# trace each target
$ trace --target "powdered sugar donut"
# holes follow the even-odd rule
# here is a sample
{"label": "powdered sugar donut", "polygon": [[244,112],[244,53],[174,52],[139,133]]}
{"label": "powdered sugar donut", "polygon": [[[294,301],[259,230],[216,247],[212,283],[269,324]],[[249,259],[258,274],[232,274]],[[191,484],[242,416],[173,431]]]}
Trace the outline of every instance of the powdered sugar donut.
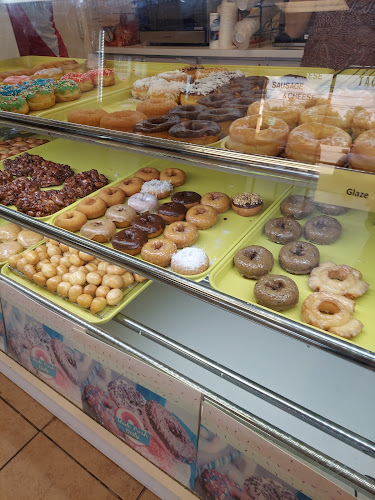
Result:
{"label": "powdered sugar donut", "polygon": [[269,478],[264,478],[256,476],[253,476],[245,480],[244,487],[253,500],[269,500],[273,499],[284,500],[297,500],[296,495],[289,490],[280,483]]}
{"label": "powdered sugar donut", "polygon": [[209,265],[209,260],[207,255],[202,249],[196,248],[191,248],[187,247],[172,255],[171,264],[172,270],[180,274],[187,275],[192,275],[199,274],[204,271],[208,269]]}
{"label": "powdered sugar donut", "polygon": [[73,384],[78,385],[78,373],[76,359],[75,359],[73,351],[57,338],[53,338],[51,341],[52,352],[56,360],[56,364],[60,366],[63,372]]}
{"label": "powdered sugar donut", "polygon": [[118,407],[122,407],[127,409],[131,412],[142,416],[142,410],[146,402],[145,398],[131,385],[123,379],[119,379],[113,380],[108,384],[108,391],[110,396],[115,403]]}

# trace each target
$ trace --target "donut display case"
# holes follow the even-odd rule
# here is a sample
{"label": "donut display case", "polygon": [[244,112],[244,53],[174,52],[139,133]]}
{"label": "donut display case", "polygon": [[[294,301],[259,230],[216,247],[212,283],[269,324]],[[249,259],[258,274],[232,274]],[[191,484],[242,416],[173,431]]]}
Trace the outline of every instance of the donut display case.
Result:
{"label": "donut display case", "polygon": [[[371,52],[375,14],[372,2],[337,2],[334,7],[295,1],[261,3],[229,0],[204,2],[209,33],[210,14],[220,15],[219,34],[206,47],[184,46],[180,32],[149,33],[151,45],[129,45],[136,39],[123,6],[106,2],[106,18],[96,2],[65,2],[75,14],[66,21],[55,0],[59,46],[39,55],[48,38],[32,47],[19,39],[11,8],[0,10],[8,41],[0,46],[0,297],[3,314],[0,331],[0,370],[162,499],[268,499],[313,500],[375,497],[374,369],[375,365],[374,297],[375,205],[375,61]],[[180,2],[183,26],[198,29],[190,2]],[[290,23],[304,32],[302,46],[279,46],[280,39],[296,40]],[[163,6],[163,27],[169,26],[171,13],[161,0],[146,4]],[[239,40],[244,29],[251,33],[247,48]],[[351,36],[353,23],[367,44]],[[115,26],[106,25],[118,14]],[[143,2],[132,2],[135,12]]]}

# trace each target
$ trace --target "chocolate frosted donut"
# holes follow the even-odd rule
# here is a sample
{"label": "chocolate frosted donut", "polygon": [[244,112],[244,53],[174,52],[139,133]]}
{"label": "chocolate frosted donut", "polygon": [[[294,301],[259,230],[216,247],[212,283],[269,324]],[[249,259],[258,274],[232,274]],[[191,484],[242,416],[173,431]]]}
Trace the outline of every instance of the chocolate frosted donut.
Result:
{"label": "chocolate frosted donut", "polygon": [[265,226],[265,234],[269,240],[279,244],[285,244],[294,241],[298,240],[302,233],[302,229],[299,223],[295,220],[291,218],[285,217],[283,218],[275,218],[268,221]]}
{"label": "chocolate frosted donut", "polygon": [[316,208],[321,212],[324,214],[329,215],[335,215],[335,216],[344,214],[349,211],[349,208],[341,206],[334,205],[321,203],[316,203]]}
{"label": "chocolate frosted donut", "polygon": [[177,418],[168,410],[155,401],[149,400],[144,407],[144,418],[146,426],[153,434],[159,444],[181,462],[192,463],[195,461],[196,455],[195,447],[186,431]]}
{"label": "chocolate frosted donut", "polygon": [[164,221],[168,224],[174,222],[184,220],[187,209],[182,203],[170,202],[169,203],[165,203],[160,206],[157,210],[158,215],[163,218]]}
{"label": "chocolate frosted donut", "polygon": [[306,274],[310,274],[311,270],[319,265],[320,257],[320,253],[316,246],[310,243],[299,241],[291,242],[282,247],[279,254],[279,263],[281,267],[291,274],[301,275]]}
{"label": "chocolate frosted donut", "polygon": [[234,257],[234,264],[242,276],[252,279],[256,279],[271,272],[274,262],[273,256],[271,252],[265,248],[257,245],[252,245],[239,250]]}
{"label": "chocolate frosted donut", "polygon": [[169,131],[169,135],[174,138],[182,140],[212,138],[213,143],[217,140],[221,130],[220,126],[216,123],[212,121],[202,120],[192,120],[183,122],[172,127]]}
{"label": "chocolate frosted donut", "polygon": [[177,116],[182,120],[196,120],[198,116],[198,114],[206,109],[206,106],[200,105],[181,105],[174,108],[172,108],[168,113],[168,115]]}
{"label": "chocolate frosted donut", "polygon": [[313,243],[324,245],[331,244],[338,240],[341,235],[342,227],[339,221],[334,218],[329,216],[324,215],[311,218],[311,219],[306,222],[304,229],[305,238]]}
{"label": "chocolate frosted donut", "polygon": [[108,391],[111,398],[116,404],[119,407],[125,408],[135,414],[142,415],[142,409],[146,402],[145,398],[131,385],[123,379],[116,379],[111,381],[108,385]]}
{"label": "chocolate frosted donut", "polygon": [[[234,97],[232,93],[215,93],[213,94],[209,94],[199,99],[198,102],[201,105],[203,105],[209,108],[221,108],[223,104],[233,100],[235,98]],[[206,118],[201,118],[204,119]]]}
{"label": "chocolate frosted donut", "polygon": [[178,116],[172,115],[164,115],[162,116],[154,117],[143,121],[136,124],[133,130],[134,133],[147,134],[158,134],[162,132],[168,132],[171,127],[179,124],[181,120]]}
{"label": "chocolate frosted donut", "polygon": [[277,311],[283,311],[289,309],[298,303],[299,295],[299,291],[297,286],[293,280],[285,276],[268,274],[259,278],[254,288],[254,292],[257,302],[262,305]]}
{"label": "chocolate frosted donut", "polygon": [[250,105],[257,100],[255,97],[239,97],[230,102],[230,108],[239,110],[242,114],[242,116],[245,116]]}
{"label": "chocolate frosted donut", "polygon": [[139,254],[143,246],[148,240],[147,234],[143,231],[134,227],[130,227],[120,231],[112,238],[111,243],[114,248],[128,254],[133,255]]}
{"label": "chocolate frosted donut", "polygon": [[302,219],[306,217],[311,214],[314,210],[315,206],[314,202],[309,198],[304,196],[298,195],[294,195],[289,197],[288,197],[281,202],[280,208],[282,213],[286,216],[290,216],[296,219]]}
{"label": "chocolate frosted donut", "polygon": [[148,238],[153,238],[160,235],[163,232],[165,225],[163,218],[158,215],[152,214],[147,214],[143,215],[140,215],[133,220],[132,224],[133,228],[139,229],[140,230],[147,234]]}
{"label": "chocolate frosted donut", "polygon": [[198,193],[189,191],[182,191],[180,192],[174,193],[171,198],[172,202],[178,203],[182,204],[188,209],[195,205],[199,204],[201,200],[201,196]]}
{"label": "chocolate frosted donut", "polygon": [[[211,109],[207,109],[198,115],[198,120],[207,120],[218,123],[230,121],[233,121],[237,119],[242,117],[243,115],[240,110],[231,108],[229,102],[227,107],[217,108]],[[221,94],[216,94],[219,95]]]}

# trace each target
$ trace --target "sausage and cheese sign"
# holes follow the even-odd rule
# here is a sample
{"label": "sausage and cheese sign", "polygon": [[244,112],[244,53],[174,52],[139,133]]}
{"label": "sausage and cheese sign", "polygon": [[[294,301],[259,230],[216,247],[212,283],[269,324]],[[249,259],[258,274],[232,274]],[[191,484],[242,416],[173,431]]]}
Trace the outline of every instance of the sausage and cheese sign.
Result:
{"label": "sausage and cheese sign", "polygon": [[309,100],[314,97],[328,97],[333,76],[332,74],[328,74],[313,72],[307,72],[305,76],[297,75],[288,75],[280,77],[270,76],[268,82],[267,87],[266,98],[271,99],[300,101],[301,104]]}

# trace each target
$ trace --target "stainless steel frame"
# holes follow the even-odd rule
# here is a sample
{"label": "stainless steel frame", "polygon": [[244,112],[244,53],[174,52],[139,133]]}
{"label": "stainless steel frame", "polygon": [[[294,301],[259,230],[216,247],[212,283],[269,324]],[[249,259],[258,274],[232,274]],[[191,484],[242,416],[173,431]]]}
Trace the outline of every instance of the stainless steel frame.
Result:
{"label": "stainless steel frame", "polygon": [[[112,337],[106,332],[95,326],[88,323],[66,310],[63,310],[43,297],[15,282],[2,274],[0,280],[6,283],[31,299],[74,322],[85,329],[86,333],[123,352],[129,353],[156,368],[201,392],[203,396],[234,416],[243,420],[248,425],[253,427],[267,438],[275,441],[278,445],[282,444],[295,454],[312,463],[317,464],[329,470],[335,475],[351,483],[365,492],[375,495],[375,484],[364,476],[325,455],[252,414],[243,410],[215,393],[200,385],[126,343]],[[375,457],[375,444],[351,431],[340,426],[278,395],[251,381],[244,379],[245,383],[237,384],[245,388],[257,396],[293,415],[368,455]],[[151,330],[132,320],[127,320],[126,326],[138,332],[150,337]],[[153,335],[161,335],[153,331]],[[203,363],[206,368],[212,369]],[[176,352],[182,353],[176,348]]]}

